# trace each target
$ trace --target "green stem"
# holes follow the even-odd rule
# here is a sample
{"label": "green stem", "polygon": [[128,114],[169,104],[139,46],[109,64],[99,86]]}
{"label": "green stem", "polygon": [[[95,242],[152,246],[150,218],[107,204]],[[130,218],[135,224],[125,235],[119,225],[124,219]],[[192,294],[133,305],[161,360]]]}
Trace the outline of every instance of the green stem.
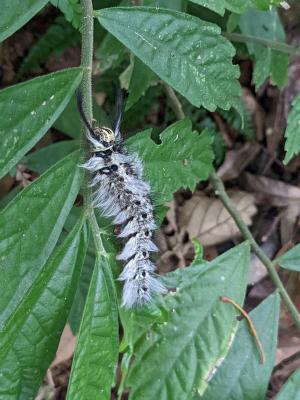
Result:
{"label": "green stem", "polygon": [[271,48],[271,49],[280,51],[284,53],[291,54],[300,54],[300,49],[297,47],[283,43],[270,40],[259,37],[247,35],[242,34],[233,32],[223,32],[222,35],[228,39],[235,42],[244,43],[249,43],[247,42],[263,45],[263,46]]}
{"label": "green stem", "polygon": [[247,226],[244,222],[240,214],[234,205],[231,201],[226,192],[224,185],[222,181],[215,172],[210,175],[210,181],[214,189],[216,194],[220,199],[222,203],[229,213],[235,222],[244,238],[249,241],[252,248],[254,252],[264,265],[267,269],[271,280],[280,293],[282,299],[290,313],[293,318],[298,330],[300,331],[300,315],[297,309],[293,303],[286,290],[272,262],[266,255],[262,250],[253,237],[250,231]]}
{"label": "green stem", "polygon": [[[93,35],[94,31],[93,8],[92,0],[81,0],[83,24],[82,25],[82,38],[81,61],[81,65],[83,69],[83,76],[81,84],[81,91],[82,95],[83,109],[89,121],[91,121],[93,113],[92,106],[92,72],[93,50]],[[95,245],[97,255],[105,256],[106,255],[101,238],[101,232],[98,225],[92,204],[90,191],[85,183],[84,188],[84,206],[87,212]],[[88,144],[86,138],[86,127],[82,124],[81,144],[85,154],[88,152]]]}
{"label": "green stem", "polygon": [[[93,50],[93,9],[92,0],[81,0],[82,12],[83,12],[82,35],[81,63],[81,65],[83,68],[83,76],[81,84],[81,88],[83,104],[83,109],[88,119],[91,121],[92,117],[92,72]],[[86,128],[82,129],[85,133]],[[84,140],[86,143],[85,136],[84,136]]]}

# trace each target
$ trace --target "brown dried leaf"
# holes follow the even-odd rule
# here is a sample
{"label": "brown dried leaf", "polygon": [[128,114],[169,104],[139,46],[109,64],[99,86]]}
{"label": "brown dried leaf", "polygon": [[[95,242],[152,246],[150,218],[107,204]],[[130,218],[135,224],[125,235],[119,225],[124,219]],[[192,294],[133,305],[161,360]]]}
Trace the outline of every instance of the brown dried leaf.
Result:
{"label": "brown dried leaf", "polygon": [[283,139],[284,133],[286,126],[285,103],[284,94],[283,92],[279,93],[273,88],[268,87],[268,94],[271,99],[272,97],[271,107],[267,116],[267,123],[266,134],[267,148],[269,153],[273,159],[275,159],[278,151],[279,146]]}
{"label": "brown dried leaf", "polygon": [[269,178],[262,176],[254,175],[249,173],[245,173],[244,178],[245,186],[248,191],[253,192],[257,201],[263,204],[269,204],[270,206],[281,207],[286,207],[290,205],[295,203],[299,204],[300,198],[300,188],[296,186],[291,185],[281,181]]}
{"label": "brown dried leaf", "polygon": [[50,368],[52,368],[57,365],[71,358],[74,352],[76,343],[76,338],[72,333],[70,328],[69,325],[66,325],[63,331],[56,354],[55,358],[51,364]]}
{"label": "brown dried leaf", "polygon": [[222,165],[218,171],[218,176],[224,181],[233,179],[238,177],[244,170],[251,161],[255,158],[258,153],[260,149],[260,145],[258,143],[254,143],[246,142],[239,150],[235,150],[227,151],[226,154],[225,159]]}
{"label": "brown dried leaf", "polygon": [[167,225],[164,226],[164,230],[167,234],[171,234],[173,232],[178,232],[177,221],[176,222],[177,205],[174,199],[172,201],[165,203],[166,204],[164,205],[168,207],[168,211],[166,215],[166,220],[168,221]]}
{"label": "brown dried leaf", "polygon": [[[202,194],[195,195],[189,200],[188,200],[182,208],[179,214],[179,226],[188,233],[190,238],[198,238],[203,246],[209,246],[224,242],[229,239],[240,236],[240,233],[234,221],[222,204],[220,200],[216,199],[212,199]],[[254,197],[250,193],[239,191],[230,191],[229,196],[241,215],[245,223],[249,226],[252,222],[252,217],[257,211],[254,201]]]}
{"label": "brown dried leaf", "polygon": [[248,88],[244,87],[243,90],[243,100],[247,109],[251,113],[253,120],[255,128],[256,136],[257,140],[259,141],[263,140],[265,128],[265,116],[266,118],[265,112],[261,105],[259,103],[256,98]]}
{"label": "brown dried leaf", "polygon": [[284,210],[283,211],[280,216],[280,230],[281,242],[284,246],[285,243],[292,242],[293,240],[295,229],[295,224],[297,220],[297,218],[300,214],[300,201],[298,204],[296,203],[290,205]]}
{"label": "brown dried leaf", "polygon": [[[298,310],[300,306],[300,290],[299,292],[300,284],[300,277],[298,272],[286,270],[282,270],[284,271],[280,271],[280,275],[286,289],[294,305],[295,305]],[[280,319],[280,326],[288,330],[294,325],[294,321],[287,309],[285,305],[281,308]]]}
{"label": "brown dried leaf", "polygon": [[16,181],[20,183],[22,187],[25,187],[31,183],[31,174],[27,173],[26,170],[26,166],[22,165],[23,164],[18,164],[16,170],[17,168],[16,175]]}

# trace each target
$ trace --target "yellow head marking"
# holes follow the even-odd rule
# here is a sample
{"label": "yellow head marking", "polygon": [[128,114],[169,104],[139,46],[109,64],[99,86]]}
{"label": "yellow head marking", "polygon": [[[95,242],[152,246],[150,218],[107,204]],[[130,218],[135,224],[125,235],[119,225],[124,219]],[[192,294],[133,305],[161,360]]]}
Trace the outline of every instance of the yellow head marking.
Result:
{"label": "yellow head marking", "polygon": [[115,137],[114,133],[110,128],[104,127],[95,127],[94,130],[95,138],[99,140],[103,145],[103,150],[109,149],[113,146],[115,141]]}

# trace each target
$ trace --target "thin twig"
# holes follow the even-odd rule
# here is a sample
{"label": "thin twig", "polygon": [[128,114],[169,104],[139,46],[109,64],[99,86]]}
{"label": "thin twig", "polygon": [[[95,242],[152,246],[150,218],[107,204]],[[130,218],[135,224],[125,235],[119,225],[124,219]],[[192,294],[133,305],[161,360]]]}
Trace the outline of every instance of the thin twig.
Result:
{"label": "thin twig", "polygon": [[235,222],[245,240],[248,240],[254,252],[257,256],[260,259],[267,269],[271,280],[280,293],[282,299],[290,313],[293,319],[298,330],[300,331],[300,316],[298,311],[288,294],[272,262],[266,255],[262,250],[253,237],[250,231],[244,222],[240,214],[234,205],[231,201],[226,192],[224,185],[222,181],[214,171],[210,177],[210,181],[213,187],[216,194]]}
{"label": "thin twig", "polygon": [[243,316],[246,320],[249,326],[251,332],[254,338],[258,348],[261,360],[262,365],[266,362],[266,359],[263,347],[261,343],[254,325],[248,314],[244,311],[242,307],[232,299],[228,297],[224,296],[221,296],[220,299],[222,302],[226,302],[232,304],[235,308],[239,310],[239,311]]}

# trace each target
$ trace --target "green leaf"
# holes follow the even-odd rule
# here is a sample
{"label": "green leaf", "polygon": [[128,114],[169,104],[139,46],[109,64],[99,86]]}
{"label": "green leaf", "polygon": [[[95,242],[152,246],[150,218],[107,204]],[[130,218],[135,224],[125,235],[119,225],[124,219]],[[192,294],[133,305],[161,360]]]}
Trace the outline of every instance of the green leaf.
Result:
{"label": "green leaf", "polygon": [[58,16],[54,22],[35,44],[31,46],[27,55],[22,62],[17,74],[16,79],[18,79],[30,71],[34,70],[47,60],[50,56],[54,54],[58,56],[66,49],[75,45],[80,41],[80,33],[74,29],[71,24],[67,22],[63,16]]}
{"label": "green leaf", "polygon": [[128,90],[129,94],[128,98],[126,102],[126,110],[132,107],[132,105],[136,103],[139,99],[139,98],[143,96],[148,88],[155,83],[157,83],[158,79],[151,69],[147,67],[144,63],[137,58],[135,58],[132,72]]}
{"label": "green leaf", "polygon": [[217,130],[213,129],[209,129],[209,133],[213,136],[214,141],[213,142],[213,150],[215,159],[214,162],[217,167],[221,165],[223,163],[225,156],[226,149],[225,142],[223,135]]}
{"label": "green leaf", "polygon": [[252,115],[248,109],[244,101],[241,102],[241,107],[243,119],[242,119],[240,114],[236,110],[232,109],[227,111],[225,110],[218,110],[219,113],[237,133],[243,135],[246,139],[251,140],[255,140],[255,130]]}
{"label": "green leaf", "polygon": [[145,176],[150,182],[156,203],[161,203],[170,200],[174,192],[182,187],[187,188],[193,191],[199,181],[207,179],[212,169],[213,156],[212,145],[213,139],[207,131],[200,135],[196,132],[192,130],[192,125],[190,120],[186,119],[175,123],[167,128],[160,136],[161,144],[157,144],[151,139],[149,130],[138,134],[127,140],[126,143],[131,152],[137,152],[143,161]]}
{"label": "green leaf", "polygon": [[[259,88],[269,76],[277,86],[282,87],[287,83],[288,63],[289,55],[283,53],[250,41],[247,43],[247,47],[250,54],[254,56],[255,60],[254,76],[253,78],[256,88]],[[256,37],[283,43],[286,41],[285,36],[284,29],[276,10],[274,9],[265,12],[253,9],[241,16],[239,25],[242,33],[249,36]]]}
{"label": "green leaf", "polygon": [[300,244],[298,244],[278,258],[276,261],[281,267],[289,270],[294,271],[300,272]]}
{"label": "green leaf", "polygon": [[162,299],[160,309],[167,315],[165,323],[155,322],[152,326],[134,346],[134,359],[126,384],[131,388],[129,400],[145,399],[180,400],[190,399],[192,394],[202,394],[207,386],[206,381],[220,361],[227,355],[237,327],[236,313],[235,309],[220,301],[220,296],[224,295],[229,297],[241,304],[244,298],[247,281],[249,262],[249,245],[245,243],[221,255],[211,262],[196,261],[191,267],[180,269],[167,275],[164,280],[167,287],[176,289],[172,291]]}
{"label": "green leaf", "polygon": [[1,332],[0,371],[1,380],[0,393],[0,398],[21,399],[29,399],[34,398],[49,366],[54,357],[72,302],[77,285],[85,253],[87,241],[86,230],[82,230],[83,217],[79,222],[61,246],[57,248],[44,267],[38,271],[38,274],[32,282],[30,289],[21,300],[18,307],[7,323],[5,330]]}
{"label": "green leaf", "polygon": [[223,400],[246,399],[265,399],[267,389],[270,377],[274,366],[276,351],[278,328],[280,297],[278,293],[271,295],[249,314],[251,318],[263,347],[266,358],[266,362],[262,364],[260,358],[253,336],[250,332],[249,326],[245,320],[241,322],[232,346],[227,356],[214,376],[208,384],[208,388],[201,400],[209,400],[214,399]]}
{"label": "green leaf", "polygon": [[93,248],[90,243],[88,248],[81,273],[80,280],[68,319],[71,329],[74,335],[77,335],[79,331],[81,321],[85,303],[87,294],[91,279],[95,262],[95,252]]}
{"label": "green leaf", "polygon": [[5,197],[1,198],[0,204],[0,208],[2,209],[6,207],[9,202],[24,188],[20,185],[18,185],[13,188],[13,189],[9,191]]}
{"label": "green leaf", "polygon": [[292,375],[285,384],[279,393],[276,397],[276,400],[300,400],[300,368],[298,368]]}
{"label": "green leaf", "polygon": [[[77,107],[76,99],[75,94],[69,102],[65,109],[56,121],[53,126],[56,129],[66,134],[71,137],[78,139],[80,138],[81,124],[80,116]],[[103,109],[98,106],[94,101],[93,104],[93,110],[94,118],[100,121],[101,126],[110,126],[111,124],[108,118]]]}
{"label": "green leaf", "polygon": [[33,16],[37,13],[47,4],[48,0],[10,0],[2,2],[0,17],[0,42],[1,42],[11,35],[30,20]]}
{"label": "green leaf", "polygon": [[143,0],[143,6],[150,7],[154,7],[154,6],[158,8],[171,9],[179,11],[186,11],[187,4],[188,0]]}
{"label": "green leaf", "polygon": [[228,32],[232,32],[237,28],[239,24],[240,16],[239,14],[231,13],[230,14],[228,17],[226,24],[226,29]]}
{"label": "green leaf", "polygon": [[70,155],[55,165],[16,196],[0,214],[0,291],[1,295],[0,302],[0,330],[4,327],[8,320],[15,311],[26,294],[53,250],[63,226],[79,190],[82,178],[82,170],[77,167],[79,163],[79,151]]}
{"label": "green leaf", "polygon": [[127,66],[124,70],[119,76],[119,79],[121,88],[126,90],[127,91],[128,91],[130,83],[134,65],[134,56],[131,52],[130,60],[129,64]]}
{"label": "green leaf", "polygon": [[251,4],[250,0],[191,0],[192,2],[208,8],[217,13],[223,16],[225,12],[226,9],[230,11],[235,13],[242,14],[248,9],[250,8],[252,4]]}
{"label": "green leaf", "polygon": [[272,6],[278,6],[282,0],[251,0],[253,4],[254,4],[259,8],[266,11],[267,10]]}
{"label": "green leaf", "polygon": [[128,52],[122,43],[109,33],[108,32],[95,52],[95,56],[98,61],[99,59],[99,72],[103,73],[111,68],[116,67],[124,60]]}
{"label": "green leaf", "polygon": [[288,115],[287,128],[285,132],[285,136],[286,140],[285,145],[285,152],[286,152],[284,160],[284,164],[287,164],[291,160],[293,156],[298,154],[300,151],[300,121],[299,117],[300,109],[300,94],[298,94],[293,101],[292,105],[292,109]]}
{"label": "green leaf", "polygon": [[100,257],[96,262],[85,306],[71,372],[67,397],[68,400],[106,400],[110,398],[118,359],[118,309],[116,295],[108,257]]}
{"label": "green leaf", "polygon": [[162,79],[172,86],[194,105],[200,107],[201,105],[213,112],[217,106],[228,110],[231,106],[237,107],[241,93],[238,81],[239,71],[237,66],[232,65],[232,58],[235,52],[231,43],[221,36],[221,31],[218,26],[181,12],[156,8],[136,7],[127,8],[121,7],[98,10],[95,14],[103,26],[126,46]]}
{"label": "green leaf", "polygon": [[287,84],[288,78],[289,54],[285,54],[280,51],[273,50],[271,59],[272,61],[271,75],[273,83],[277,84],[278,88],[282,88]]}
{"label": "green leaf", "polygon": [[[77,335],[80,325],[88,291],[95,263],[95,250],[93,241],[90,241],[81,274],[80,280],[72,307],[69,317],[69,322],[73,333]],[[96,213],[98,224],[101,228],[101,240],[106,253],[110,258],[110,267],[113,272],[115,279],[117,278],[120,272],[120,264],[116,260],[116,254],[120,248],[120,243],[116,238],[113,231],[113,226],[110,220],[100,216],[101,212]],[[78,219],[78,208],[73,208],[68,219],[73,218]],[[64,228],[66,228],[68,221],[67,221]]]}
{"label": "green leaf", "polygon": [[81,80],[82,72],[81,68],[74,68],[39,77],[23,83],[3,89],[0,93],[0,114],[5,117],[0,119],[0,177],[6,174],[20,159],[47,131],[65,107]]}
{"label": "green leaf", "polygon": [[64,15],[67,21],[69,21],[75,27],[73,28],[79,29],[81,26],[82,12],[79,0],[50,0],[51,2],[54,6],[59,8],[60,10]]}
{"label": "green leaf", "polygon": [[[95,52],[95,56],[99,61],[98,69],[99,68],[99,73],[103,73],[111,68],[116,68],[128,55],[128,51],[124,45],[112,35],[108,32]],[[155,0],[143,0],[143,6],[158,6],[161,8],[169,8],[174,9],[180,11],[185,11],[186,7],[187,0],[160,0],[159,3]],[[127,6],[131,5],[129,0],[124,0],[120,2],[119,6]],[[130,107],[127,106],[129,110]]]}
{"label": "green leaf", "polygon": [[42,148],[36,151],[29,154],[22,159],[21,164],[23,164],[32,171],[40,173],[40,174],[46,171],[49,167],[63,158],[75,150],[79,149],[79,141],[73,140],[66,141],[61,141]]}

